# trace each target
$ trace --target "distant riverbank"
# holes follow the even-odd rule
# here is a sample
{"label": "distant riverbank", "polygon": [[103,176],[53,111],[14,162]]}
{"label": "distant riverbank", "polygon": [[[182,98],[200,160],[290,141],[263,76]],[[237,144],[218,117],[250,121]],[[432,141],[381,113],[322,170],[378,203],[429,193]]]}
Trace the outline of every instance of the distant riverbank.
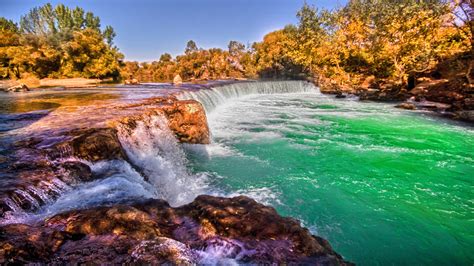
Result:
{"label": "distant riverbank", "polygon": [[30,79],[8,80],[0,80],[0,89],[5,90],[12,87],[21,85],[22,84],[26,85],[29,89],[42,88],[54,87],[75,88],[81,88],[94,87],[100,84],[113,82],[110,80],[93,79],[81,78],[53,79],[47,78],[45,79],[28,78]]}

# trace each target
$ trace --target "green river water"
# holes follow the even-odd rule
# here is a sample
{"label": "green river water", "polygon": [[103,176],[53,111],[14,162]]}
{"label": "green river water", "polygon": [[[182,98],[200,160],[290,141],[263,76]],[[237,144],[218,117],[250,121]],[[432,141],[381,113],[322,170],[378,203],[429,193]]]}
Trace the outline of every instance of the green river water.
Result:
{"label": "green river water", "polygon": [[211,173],[211,186],[229,195],[244,194],[275,207],[280,214],[297,218],[314,233],[328,239],[333,247],[348,260],[361,265],[472,265],[474,260],[474,131],[472,127],[432,116],[426,113],[395,109],[392,104],[365,103],[348,99],[337,100],[319,93],[285,94],[249,96],[226,102],[208,114],[214,143],[206,148],[205,157],[202,152],[190,151],[188,155],[193,171]]}

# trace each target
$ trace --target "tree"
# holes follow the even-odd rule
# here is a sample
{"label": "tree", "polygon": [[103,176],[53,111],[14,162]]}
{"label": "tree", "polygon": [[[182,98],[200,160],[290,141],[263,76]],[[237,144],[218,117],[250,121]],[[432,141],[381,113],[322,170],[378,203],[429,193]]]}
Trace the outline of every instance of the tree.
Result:
{"label": "tree", "polygon": [[116,34],[114,30],[111,26],[106,26],[105,31],[104,29],[103,35],[108,45],[111,46],[113,45],[113,40],[116,36]]}
{"label": "tree", "polygon": [[26,73],[31,73],[40,78],[51,77],[95,77],[99,78],[118,77],[121,61],[123,57],[113,45],[113,40],[116,35],[112,27],[108,26],[102,31],[100,27],[100,19],[90,12],[86,12],[78,6],[73,9],[61,4],[54,7],[49,3],[43,6],[33,8],[25,15],[21,17],[19,30],[14,23],[2,18],[0,22],[1,31],[0,50],[1,78],[19,78]]}
{"label": "tree", "polygon": [[230,41],[228,45],[228,50],[231,56],[238,56],[242,55],[245,51],[245,45],[239,42],[235,41]]}
{"label": "tree", "polygon": [[267,78],[302,78],[305,72],[302,64],[297,63],[294,57],[291,56],[291,51],[295,49],[296,28],[292,26],[289,26],[282,30],[275,31],[264,36],[263,42],[254,44],[256,65],[256,69],[260,77]]}
{"label": "tree", "polygon": [[194,52],[198,51],[198,48],[196,43],[192,40],[191,40],[187,42],[185,50],[185,54],[193,53]]}
{"label": "tree", "polygon": [[91,29],[97,30],[100,29],[100,18],[95,16],[94,15],[92,12],[87,12],[85,18],[85,27]]}
{"label": "tree", "polygon": [[172,61],[172,57],[169,53],[165,53],[161,55],[159,60],[161,63],[165,63],[170,62]]}
{"label": "tree", "polygon": [[109,48],[107,44],[103,42],[103,37],[96,31],[92,29],[85,29],[85,30],[74,32],[74,36],[72,40],[65,44],[63,48],[65,52],[61,67],[62,75],[69,77],[78,77],[83,75],[88,78],[118,78],[120,70],[120,63],[123,57],[117,50]]}
{"label": "tree", "polygon": [[[11,20],[9,20],[3,17],[0,17],[0,31],[8,31],[14,33],[18,33],[19,31],[18,26]],[[4,41],[6,40],[1,40]]]}
{"label": "tree", "polygon": [[20,45],[19,38],[19,31],[18,27],[14,22],[3,17],[0,17],[0,79],[18,77],[19,75],[19,69],[14,63],[14,52],[19,51],[15,48]]}
{"label": "tree", "polygon": [[455,26],[470,38],[471,51],[474,47],[474,0],[453,0],[454,9],[453,7],[453,13],[456,17],[462,23],[454,23]]}

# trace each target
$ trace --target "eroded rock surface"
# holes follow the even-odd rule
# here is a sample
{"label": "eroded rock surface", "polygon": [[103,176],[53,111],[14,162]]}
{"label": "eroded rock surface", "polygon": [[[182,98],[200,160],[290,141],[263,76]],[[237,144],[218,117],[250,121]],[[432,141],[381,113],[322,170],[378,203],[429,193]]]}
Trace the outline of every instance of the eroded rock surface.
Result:
{"label": "eroded rock surface", "polygon": [[60,195],[62,191],[81,182],[91,181],[102,177],[92,175],[90,167],[77,159],[85,160],[91,163],[106,160],[126,160],[133,166],[128,158],[118,134],[118,126],[124,125],[131,130],[139,123],[143,122],[149,127],[159,127],[160,125],[151,124],[154,116],[162,117],[180,142],[196,144],[209,144],[209,130],[204,109],[199,102],[192,100],[179,101],[174,96],[149,99],[141,103],[122,107],[133,110],[126,116],[119,116],[105,123],[103,127],[82,128],[72,129],[50,139],[38,137],[32,137],[15,143],[11,153],[1,157],[0,177],[3,185],[0,189],[0,219],[8,211],[12,212],[24,210],[29,211],[34,211],[49,200],[54,200]]}
{"label": "eroded rock surface", "polygon": [[334,251],[326,240],[312,235],[294,219],[281,217],[273,208],[262,205],[247,197],[223,198],[208,196],[199,196],[193,203],[177,208],[172,208],[164,200],[150,200],[138,203],[67,212],[33,225],[11,225],[0,227],[0,263],[92,263],[167,263],[180,264],[205,263],[211,256],[215,261],[229,259],[241,263],[264,264],[282,264],[343,265],[350,264]]}
{"label": "eroded rock surface", "polygon": [[175,101],[172,105],[166,106],[162,109],[165,111],[168,121],[169,128],[175,133],[178,139],[182,142],[194,144],[209,144],[210,140],[207,119],[203,106],[198,102],[194,100],[184,100],[180,101]]}

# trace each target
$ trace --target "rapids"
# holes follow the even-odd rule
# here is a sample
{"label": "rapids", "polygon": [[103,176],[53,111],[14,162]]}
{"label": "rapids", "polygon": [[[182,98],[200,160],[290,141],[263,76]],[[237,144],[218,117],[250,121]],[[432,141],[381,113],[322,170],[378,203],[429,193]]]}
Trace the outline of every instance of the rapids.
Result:
{"label": "rapids", "polygon": [[[355,99],[335,99],[311,90],[301,83],[295,83],[293,94],[271,94],[259,95],[257,90],[242,98],[235,98],[234,87],[218,88],[219,92],[210,97],[208,92],[192,96],[203,103],[210,112],[208,118],[214,142],[201,150],[194,148],[188,149],[191,167],[196,173],[209,172],[210,187],[219,188],[224,194],[246,194],[275,207],[281,214],[297,218],[315,234],[323,236],[349,260],[362,265],[397,264],[425,265],[442,264],[470,265],[474,260],[472,249],[474,243],[474,129],[466,125],[436,117],[422,111],[413,112],[394,108],[392,104],[360,102]],[[221,94],[230,96],[231,100],[221,101]]]}
{"label": "rapids", "polygon": [[[133,128],[117,125],[119,139],[129,159],[94,162],[80,161],[90,166],[94,176],[100,177],[90,182],[67,184],[55,179],[46,183],[43,191],[32,186],[16,192],[33,205],[34,211],[25,211],[12,199],[5,203],[13,210],[7,213],[0,222],[4,224],[35,221],[64,211],[150,198],[166,199],[173,207],[191,202],[199,194],[226,196],[247,195],[262,203],[272,205],[283,215],[297,218],[314,233],[327,239],[346,259],[359,264],[472,264],[474,258],[471,249],[474,244],[474,130],[467,125],[435,117],[422,111],[408,111],[396,109],[390,104],[360,102],[355,98],[339,99],[321,94],[312,84],[300,81],[248,82],[232,84],[218,84],[210,88],[174,89],[168,93],[164,85],[149,84],[140,89],[126,87],[106,91],[111,95],[118,95],[128,103],[154,96],[175,93],[181,99],[194,99],[202,103],[207,113],[212,139],[211,145],[180,144],[166,124],[166,119],[158,114],[140,122]],[[39,128],[59,127],[58,119],[64,117],[61,125],[71,123],[77,115],[87,116],[98,112],[92,108],[81,107],[73,113],[52,112],[40,106],[38,110],[27,110],[34,121],[3,134],[9,137],[24,136]],[[205,263],[222,259],[221,263],[230,263],[224,244],[211,245],[203,255]],[[6,113],[3,128],[8,130],[22,114],[10,114]],[[96,115],[86,122],[81,122],[80,126],[91,126],[99,120]],[[101,108],[105,117],[116,115],[107,113],[108,101]],[[71,157],[61,159],[74,161],[79,159]]]}

